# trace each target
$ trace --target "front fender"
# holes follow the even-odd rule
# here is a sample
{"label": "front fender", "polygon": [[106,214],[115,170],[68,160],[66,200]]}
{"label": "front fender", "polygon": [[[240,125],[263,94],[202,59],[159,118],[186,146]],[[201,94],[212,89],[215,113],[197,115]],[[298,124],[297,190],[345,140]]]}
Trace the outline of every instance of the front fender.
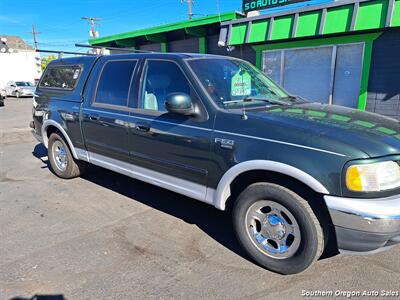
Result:
{"label": "front fender", "polygon": [[225,210],[227,200],[231,194],[230,185],[236,177],[245,172],[255,170],[261,170],[277,172],[294,178],[302,182],[318,193],[325,194],[325,195],[329,194],[328,190],[316,179],[302,170],[286,164],[274,161],[264,160],[252,160],[237,164],[228,170],[221,179],[213,196],[213,202],[215,207],[221,210]]}

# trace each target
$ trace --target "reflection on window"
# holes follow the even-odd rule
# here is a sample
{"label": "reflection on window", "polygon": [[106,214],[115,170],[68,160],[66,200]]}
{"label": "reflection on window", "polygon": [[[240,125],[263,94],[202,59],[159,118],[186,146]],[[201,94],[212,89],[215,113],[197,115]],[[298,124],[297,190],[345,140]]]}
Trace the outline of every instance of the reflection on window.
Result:
{"label": "reflection on window", "polygon": [[40,83],[40,87],[45,88],[71,89],[73,89],[79,77],[81,69],[78,67],[70,67],[64,66],[66,67],[48,67]]}

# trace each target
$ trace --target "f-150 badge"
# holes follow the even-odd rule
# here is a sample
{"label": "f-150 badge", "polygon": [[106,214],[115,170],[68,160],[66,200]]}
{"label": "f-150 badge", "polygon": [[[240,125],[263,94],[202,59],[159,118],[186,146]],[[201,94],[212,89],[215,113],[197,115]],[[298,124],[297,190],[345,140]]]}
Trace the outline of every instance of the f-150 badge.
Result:
{"label": "f-150 badge", "polygon": [[225,139],[221,138],[215,138],[215,143],[220,143],[221,148],[232,149],[233,149],[234,145],[234,140]]}

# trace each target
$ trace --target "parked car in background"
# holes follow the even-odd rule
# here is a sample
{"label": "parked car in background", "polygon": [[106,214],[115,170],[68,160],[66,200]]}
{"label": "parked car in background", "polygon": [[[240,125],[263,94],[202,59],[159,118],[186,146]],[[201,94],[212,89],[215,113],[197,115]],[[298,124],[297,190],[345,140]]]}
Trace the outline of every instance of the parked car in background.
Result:
{"label": "parked car in background", "polygon": [[0,89],[0,106],[4,106],[4,102],[5,104],[4,100],[6,97],[6,91],[4,89]]}
{"label": "parked car in background", "polygon": [[18,98],[23,97],[32,97],[34,94],[36,88],[37,87],[30,82],[26,81],[11,81],[9,82],[8,82],[5,88],[7,97],[8,96],[14,96]]}

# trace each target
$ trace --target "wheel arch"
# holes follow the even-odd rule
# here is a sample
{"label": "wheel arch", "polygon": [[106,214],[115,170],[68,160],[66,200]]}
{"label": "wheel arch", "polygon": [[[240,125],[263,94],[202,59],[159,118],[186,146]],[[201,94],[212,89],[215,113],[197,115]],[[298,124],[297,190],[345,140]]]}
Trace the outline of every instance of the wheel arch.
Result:
{"label": "wheel arch", "polygon": [[45,120],[41,128],[41,130],[43,141],[43,143],[47,149],[48,147],[48,141],[49,137],[48,132],[53,129],[55,129],[61,133],[67,142],[72,154],[75,159],[78,159],[78,157],[75,149],[70,138],[65,130],[60,124],[53,120]]}
{"label": "wheel arch", "polygon": [[323,184],[322,184],[316,179],[307,173],[295,167],[280,162],[265,160],[253,160],[249,161],[243,162],[234,166],[227,171],[220,180],[214,195],[214,206],[221,210],[225,210],[227,201],[231,194],[231,184],[242,175],[251,171],[256,172],[264,171],[277,173],[294,179],[302,183],[309,188],[317,193],[324,194],[330,194]]}

